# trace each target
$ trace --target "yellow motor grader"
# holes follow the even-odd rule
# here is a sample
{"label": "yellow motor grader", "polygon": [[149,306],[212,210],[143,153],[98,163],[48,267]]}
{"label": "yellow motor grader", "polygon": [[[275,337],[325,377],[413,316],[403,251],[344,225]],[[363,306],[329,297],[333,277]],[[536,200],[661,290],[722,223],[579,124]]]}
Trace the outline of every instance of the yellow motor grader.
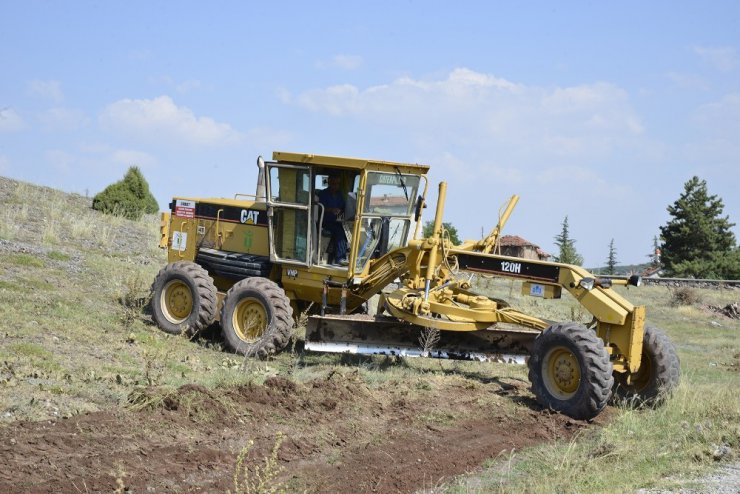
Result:
{"label": "yellow motor grader", "polygon": [[[160,246],[168,251],[168,262],[151,285],[153,317],[160,328],[168,333],[197,332],[219,321],[226,346],[238,353],[264,358],[286,347],[299,313],[309,311],[305,350],[528,362],[533,393],[542,405],[582,420],[594,417],[605,407],[613,393],[643,402],[656,402],[672,390],[679,381],[679,362],[673,345],[661,331],[645,324],[645,307],[632,304],[610,288],[614,285],[640,285],[640,278],[600,279],[579,266],[497,255],[499,235],[519,198],[513,195],[488,237],[453,246],[442,225],[447,183],[440,183],[432,236],[420,238],[422,215],[429,186],[426,165],[281,152],[275,152],[269,163],[258,157],[258,181],[256,195],[236,194],[233,199],[176,197],[162,216]],[[474,292],[461,271],[521,280],[524,294],[557,300],[565,289],[594,317],[591,323],[551,322],[516,309],[505,301]]]}

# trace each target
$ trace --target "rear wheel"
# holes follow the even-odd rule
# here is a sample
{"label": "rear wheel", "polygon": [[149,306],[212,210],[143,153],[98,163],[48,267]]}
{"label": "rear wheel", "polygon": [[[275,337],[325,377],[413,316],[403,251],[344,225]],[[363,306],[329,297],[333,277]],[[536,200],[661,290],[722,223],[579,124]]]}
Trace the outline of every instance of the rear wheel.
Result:
{"label": "rear wheel", "polygon": [[293,312],[290,302],[284,291],[275,283],[269,279],[255,277],[242,280],[233,285],[226,295],[221,312],[221,323],[224,340],[228,347],[234,352],[250,356],[255,355],[262,358],[281,350],[287,345],[291,334],[293,320],[292,316]]}
{"label": "rear wheel", "polygon": [[531,356],[529,360],[529,378],[532,384],[532,390],[540,404],[550,409],[558,411],[576,419],[590,419],[596,416],[606,405],[610,397],[613,384],[612,366],[602,340],[593,331],[575,323],[562,323],[551,326],[538,335],[534,342]]}
{"label": "rear wheel", "polygon": [[632,374],[628,385],[626,373],[615,373],[615,394],[621,399],[647,405],[656,404],[669,395],[678,386],[680,375],[680,362],[674,346],[668,337],[658,328],[646,326],[644,331],[642,354],[640,367],[636,373]]}
{"label": "rear wheel", "polygon": [[215,319],[217,303],[216,289],[207,271],[199,265],[189,261],[179,261],[167,265],[159,272],[152,285],[152,300],[153,318],[160,329],[171,334],[179,334],[183,332],[195,333],[209,326]]}

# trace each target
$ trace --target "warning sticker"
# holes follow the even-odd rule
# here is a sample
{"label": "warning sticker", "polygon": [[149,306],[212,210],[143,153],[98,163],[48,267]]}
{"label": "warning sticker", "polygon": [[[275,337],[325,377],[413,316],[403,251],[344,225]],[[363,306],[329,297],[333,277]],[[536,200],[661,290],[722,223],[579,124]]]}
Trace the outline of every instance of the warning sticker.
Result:
{"label": "warning sticker", "polygon": [[195,214],[195,202],[186,200],[177,200],[175,206],[175,211],[174,213],[176,217],[187,218],[194,218]]}
{"label": "warning sticker", "polygon": [[182,252],[186,251],[187,243],[187,233],[178,231],[174,231],[172,238],[172,249]]}
{"label": "warning sticker", "polygon": [[531,284],[530,289],[530,294],[531,296],[540,297],[544,297],[544,289],[543,285],[537,284]]}

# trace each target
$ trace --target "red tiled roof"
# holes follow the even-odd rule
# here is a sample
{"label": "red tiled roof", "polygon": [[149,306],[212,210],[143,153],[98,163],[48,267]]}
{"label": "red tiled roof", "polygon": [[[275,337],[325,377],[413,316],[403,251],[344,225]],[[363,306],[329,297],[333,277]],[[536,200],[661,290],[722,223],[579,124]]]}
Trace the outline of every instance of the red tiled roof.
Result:
{"label": "red tiled roof", "polygon": [[515,246],[520,247],[529,246],[533,247],[538,248],[538,246],[532,243],[521,237],[514,235],[506,235],[501,237],[499,242],[501,246]]}
{"label": "red tiled roof", "polygon": [[519,236],[515,235],[505,235],[500,238],[499,245],[502,247],[530,247],[534,249],[538,256],[548,258],[552,256],[544,251],[538,246],[527,240]]}

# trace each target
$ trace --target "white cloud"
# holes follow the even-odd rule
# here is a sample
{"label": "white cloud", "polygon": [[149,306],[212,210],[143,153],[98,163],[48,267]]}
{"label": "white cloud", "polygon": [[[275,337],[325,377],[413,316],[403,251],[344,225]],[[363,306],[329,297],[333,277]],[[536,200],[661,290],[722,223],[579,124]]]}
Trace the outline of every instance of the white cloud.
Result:
{"label": "white cloud", "polygon": [[48,130],[71,131],[78,130],[89,123],[89,118],[81,110],[61,107],[57,107],[44,111],[39,117],[41,124]]}
{"label": "white cloud", "polygon": [[103,164],[104,165],[115,165],[138,166],[142,168],[148,168],[158,166],[158,159],[151,154],[144,151],[129,149],[116,149],[105,143],[94,142],[81,144],[78,148],[84,157],[81,161]]}
{"label": "white cloud", "polygon": [[44,157],[49,167],[58,175],[72,177],[78,177],[83,181],[92,176],[106,175],[111,170],[118,170],[132,166],[138,166],[143,169],[155,169],[159,163],[157,158],[151,154],[143,151],[123,148],[115,148],[103,143],[79,145],[76,150],[56,149],[45,150]]}
{"label": "white cloud", "polygon": [[679,87],[684,89],[705,91],[709,90],[709,85],[707,81],[701,77],[694,75],[675,72],[670,72],[665,75],[672,83]]}
{"label": "white cloud", "polygon": [[320,68],[331,67],[346,70],[355,70],[362,66],[363,62],[363,58],[357,55],[337,54],[331,58],[331,60],[327,62],[320,62],[316,65]]}
{"label": "white cloud", "polygon": [[61,102],[64,98],[60,82],[55,80],[44,81],[40,80],[33,80],[28,83],[27,88],[29,94],[49,100],[55,103]]}
{"label": "white cloud", "polygon": [[176,87],[177,92],[181,94],[185,94],[201,88],[203,84],[198,80],[187,80],[177,84]]}
{"label": "white cloud", "polygon": [[17,112],[11,108],[0,108],[0,132],[11,132],[21,130],[26,127],[23,120]]}
{"label": "white cloud", "polygon": [[281,100],[289,104],[296,104],[311,111],[362,121],[371,121],[390,127],[437,136],[437,140],[444,142],[457,141],[458,145],[492,148],[518,148],[516,154],[530,154],[535,151],[567,157],[604,156],[617,146],[642,134],[644,129],[639,117],[632,107],[627,93],[615,85],[603,82],[565,87],[546,88],[521,84],[503,78],[458,67],[442,78],[429,80],[403,77],[389,83],[363,89],[347,84],[306,91],[295,96],[283,94]]}
{"label": "white cloud", "polygon": [[157,165],[157,160],[155,157],[148,153],[140,151],[125,149],[118,149],[113,151],[110,155],[111,160],[115,163],[122,164],[128,166],[138,166],[141,168],[149,168]]}
{"label": "white cloud", "polygon": [[108,105],[103,111],[100,117],[101,124],[108,129],[147,139],[159,140],[165,139],[181,144],[191,144],[209,146],[216,146],[235,143],[241,140],[243,136],[228,124],[218,122],[209,117],[197,116],[187,107],[179,106],[168,96],[162,96],[152,99],[123,99]]}
{"label": "white cloud", "polygon": [[92,154],[103,153],[107,152],[111,149],[110,146],[104,143],[94,142],[86,142],[79,145],[78,147],[81,152],[87,154]]}
{"label": "white cloud", "polygon": [[730,127],[732,133],[740,128],[740,92],[726,94],[721,100],[700,106],[697,113],[698,120],[704,124],[722,129],[726,129]]}
{"label": "white cloud", "polygon": [[697,110],[694,117],[694,122],[696,126],[696,138],[683,146],[684,159],[688,158],[703,166],[714,165],[730,166],[736,170],[729,179],[740,177],[737,172],[737,158],[740,154],[740,143],[737,137],[740,133],[740,92],[727,94],[717,101],[702,105]]}
{"label": "white cloud", "polygon": [[445,80],[416,80],[409,77],[402,77],[388,84],[373,86],[363,90],[349,84],[337,85],[323,89],[308,91],[298,95],[297,102],[308,110],[325,112],[335,116],[348,115],[355,115],[363,118],[393,115],[397,117],[407,116],[414,119],[425,113],[431,115],[439,115],[441,111],[450,112],[462,112],[486,99],[490,101],[504,94],[513,97],[519,92],[520,86],[500,78],[462,68],[452,71]]}
{"label": "white cloud", "polygon": [[736,67],[738,62],[735,48],[726,46],[724,47],[711,47],[695,46],[693,50],[700,57],[718,70],[725,72],[730,71]]}

